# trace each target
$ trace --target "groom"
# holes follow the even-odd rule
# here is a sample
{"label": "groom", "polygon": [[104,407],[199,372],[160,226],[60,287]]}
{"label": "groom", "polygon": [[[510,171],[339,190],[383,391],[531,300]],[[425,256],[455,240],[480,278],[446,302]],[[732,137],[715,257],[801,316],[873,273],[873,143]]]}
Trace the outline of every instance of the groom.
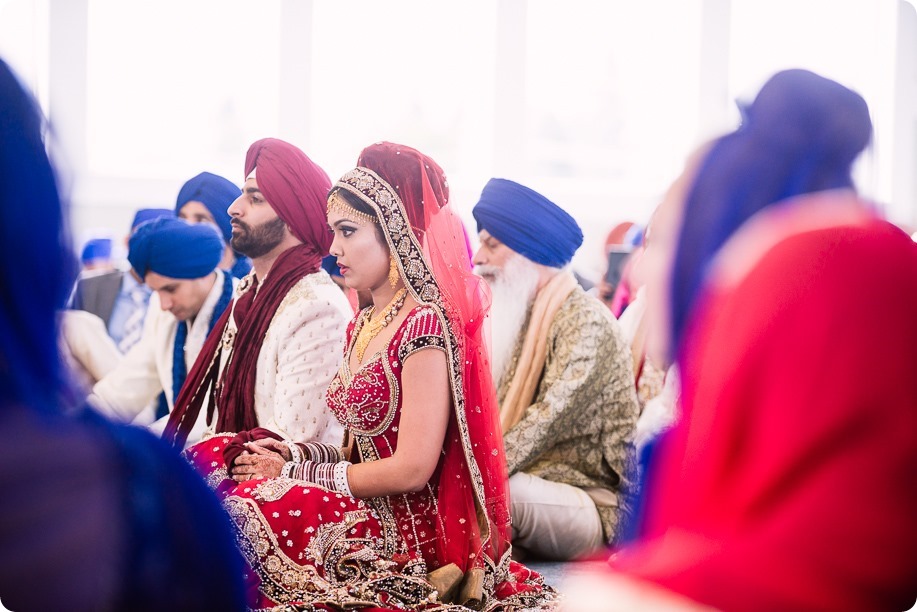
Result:
{"label": "groom", "polygon": [[326,220],[326,197],[331,185],[327,174],[298,148],[278,139],[262,139],[251,146],[246,157],[244,186],[241,195],[229,206],[232,228],[231,248],[252,259],[253,271],[240,282],[234,301],[214,329],[182,389],[163,437],[181,448],[198,414],[205,409],[208,433],[245,432],[260,426],[295,442],[315,441],[341,446],[343,429],[327,409],[324,392],[341,363],[346,326],[354,314],[344,295],[321,267],[321,258],[327,254],[331,239]]}

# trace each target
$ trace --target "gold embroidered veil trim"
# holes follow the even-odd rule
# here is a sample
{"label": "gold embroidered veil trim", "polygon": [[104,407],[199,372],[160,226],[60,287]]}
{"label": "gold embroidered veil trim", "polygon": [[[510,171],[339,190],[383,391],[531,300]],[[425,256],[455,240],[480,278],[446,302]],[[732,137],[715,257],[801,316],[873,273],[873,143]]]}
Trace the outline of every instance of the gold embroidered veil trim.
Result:
{"label": "gold embroidered veil trim", "polygon": [[[445,314],[449,304],[445,304],[419,242],[411,227],[407,213],[398,194],[384,179],[368,168],[357,167],[344,175],[334,186],[345,189],[372,207],[377,213],[383,227],[383,232],[409,292],[419,304],[431,306],[440,318],[445,337],[450,373],[450,383],[465,460],[470,475],[483,552],[490,548],[491,532],[486,512],[483,478],[471,447],[462,382],[462,365],[458,341]],[[460,597],[468,597],[470,602],[483,595],[483,571],[470,568],[463,577]],[[489,554],[483,554],[481,559],[488,567],[492,576],[504,574],[508,569],[509,554],[504,554],[501,559],[490,559]]]}

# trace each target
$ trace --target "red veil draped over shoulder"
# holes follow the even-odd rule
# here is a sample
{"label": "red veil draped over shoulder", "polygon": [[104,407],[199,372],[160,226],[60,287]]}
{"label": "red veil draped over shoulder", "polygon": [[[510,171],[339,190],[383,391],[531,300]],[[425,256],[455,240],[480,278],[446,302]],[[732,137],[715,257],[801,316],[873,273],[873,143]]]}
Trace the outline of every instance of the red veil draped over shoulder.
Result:
{"label": "red veil draped over shoulder", "polygon": [[491,301],[484,281],[473,274],[464,227],[448,202],[449,190],[443,171],[433,160],[410,147],[384,142],[368,146],[360,155],[357,168],[345,174],[337,184],[370,205],[378,215],[388,246],[415,301],[435,308],[446,331],[447,355],[454,412],[446,433],[442,479],[448,481],[438,483],[438,506],[444,519],[440,528],[446,532],[438,539],[437,566],[456,564],[465,574],[465,589],[486,576],[495,575],[497,584],[505,578],[509,562],[509,513],[505,454],[499,420],[499,410],[491,378],[483,322]]}
{"label": "red veil draped over shoulder", "polygon": [[[618,554],[614,567],[722,610],[902,610],[913,604],[917,587],[915,562],[917,493],[911,484],[917,465],[917,380],[913,375],[917,351],[917,246],[900,230],[874,216],[852,194],[827,192],[766,210],[734,237],[717,259],[685,341],[682,363],[683,417],[659,451],[658,462],[647,486],[652,489],[641,540]],[[850,291],[851,281],[870,278],[870,292]]]}

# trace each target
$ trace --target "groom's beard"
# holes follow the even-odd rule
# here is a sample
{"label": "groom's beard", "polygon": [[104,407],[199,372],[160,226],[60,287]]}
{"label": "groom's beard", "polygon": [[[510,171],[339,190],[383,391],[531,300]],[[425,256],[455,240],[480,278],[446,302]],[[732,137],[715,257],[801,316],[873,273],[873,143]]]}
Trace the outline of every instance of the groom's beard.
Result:
{"label": "groom's beard", "polygon": [[491,290],[492,297],[491,320],[492,353],[491,368],[495,386],[499,388],[511,360],[521,330],[526,321],[529,308],[536,294],[539,277],[539,271],[535,264],[523,256],[514,252],[505,263],[502,269],[494,266],[479,265],[475,267],[475,272],[486,279]]}

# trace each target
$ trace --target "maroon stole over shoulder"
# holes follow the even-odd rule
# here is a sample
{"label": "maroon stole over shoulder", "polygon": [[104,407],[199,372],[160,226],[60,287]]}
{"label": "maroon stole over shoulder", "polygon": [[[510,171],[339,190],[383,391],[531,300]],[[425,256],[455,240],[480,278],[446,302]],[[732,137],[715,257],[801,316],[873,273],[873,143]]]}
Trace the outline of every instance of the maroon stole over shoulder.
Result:
{"label": "maroon stole over shoulder", "polygon": [[[257,362],[265,336],[276,311],[292,287],[304,277],[319,270],[321,258],[312,245],[300,244],[282,253],[274,263],[266,279],[259,287],[257,282],[227,308],[210,333],[180,392],[162,437],[178,449],[182,448],[197,419],[205,400],[209,397],[207,420],[211,421],[214,408],[217,408],[216,432],[242,432],[258,427],[254,403]],[[236,323],[237,331],[228,361],[220,378],[219,367],[223,348],[222,339],[231,312]]]}

